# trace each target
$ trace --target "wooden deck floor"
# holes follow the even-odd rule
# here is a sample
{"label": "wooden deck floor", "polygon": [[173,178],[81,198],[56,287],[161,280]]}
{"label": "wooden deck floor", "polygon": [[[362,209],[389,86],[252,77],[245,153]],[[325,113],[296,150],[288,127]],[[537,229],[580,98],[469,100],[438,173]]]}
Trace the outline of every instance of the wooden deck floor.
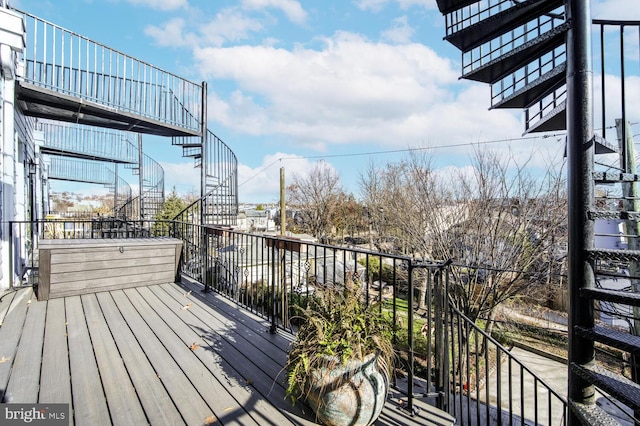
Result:
{"label": "wooden deck floor", "polygon": [[[0,395],[3,403],[69,403],[71,411],[71,424],[82,425],[201,424],[246,425],[314,425],[313,417],[302,404],[291,405],[284,397],[282,368],[291,337],[284,333],[269,335],[267,323],[212,293],[202,294],[197,286],[184,282],[112,291],[38,302],[31,287],[8,292],[0,296]],[[419,415],[412,417],[398,406],[399,398],[392,392],[377,425],[443,425],[452,423],[450,417],[421,402]]]}

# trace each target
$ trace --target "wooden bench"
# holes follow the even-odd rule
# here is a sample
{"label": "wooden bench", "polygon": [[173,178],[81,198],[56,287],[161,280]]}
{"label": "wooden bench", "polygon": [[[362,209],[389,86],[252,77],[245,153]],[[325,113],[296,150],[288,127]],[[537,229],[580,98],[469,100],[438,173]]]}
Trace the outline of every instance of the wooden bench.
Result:
{"label": "wooden bench", "polygon": [[179,280],[179,270],[182,241],[174,238],[142,238],[138,239],[73,239],[39,240],[39,270],[38,299],[41,300],[132,287],[175,282]]}

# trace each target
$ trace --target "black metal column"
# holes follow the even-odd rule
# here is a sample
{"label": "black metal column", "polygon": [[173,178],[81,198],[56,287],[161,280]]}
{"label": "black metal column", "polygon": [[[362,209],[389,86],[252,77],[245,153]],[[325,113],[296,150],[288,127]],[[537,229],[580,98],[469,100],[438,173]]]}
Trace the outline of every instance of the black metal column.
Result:
{"label": "black metal column", "polygon": [[[588,258],[587,250],[594,247],[594,232],[593,221],[588,219],[588,212],[594,204],[593,183],[593,157],[594,153],[593,134],[592,75],[591,38],[590,34],[591,26],[590,0],[566,0],[566,10],[571,27],[567,36],[567,134],[568,156],[568,235],[569,241],[568,262],[569,284],[569,362],[584,366],[594,363],[595,354],[593,341],[577,336],[573,330],[575,326],[593,327],[593,302],[580,297],[580,289],[593,287],[595,283],[593,267]],[[569,369],[568,387],[569,399],[578,403],[591,404],[595,402],[594,387],[579,377]],[[570,410],[568,425],[576,425],[580,423],[577,417]]]}

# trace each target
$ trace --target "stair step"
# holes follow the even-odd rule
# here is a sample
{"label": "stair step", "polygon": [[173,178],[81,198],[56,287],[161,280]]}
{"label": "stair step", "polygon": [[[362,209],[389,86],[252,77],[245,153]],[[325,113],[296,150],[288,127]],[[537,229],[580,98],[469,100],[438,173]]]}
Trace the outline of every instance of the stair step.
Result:
{"label": "stair step", "polygon": [[580,291],[580,296],[584,298],[628,305],[633,306],[640,307],[640,293],[599,288],[582,288]]}
{"label": "stair step", "polygon": [[623,262],[634,261],[640,261],[640,251],[630,250],[602,249],[592,249],[586,251],[591,260],[600,260],[619,261]]}
{"label": "stair step", "polygon": [[[534,119],[539,116],[539,118],[532,124],[532,118],[527,118],[525,125],[525,134],[534,133],[566,130],[566,100],[564,100],[552,108],[548,113],[534,114]],[[525,116],[531,117],[530,111],[528,109]]]}
{"label": "stair step", "polygon": [[[533,104],[542,97],[547,94],[560,87],[564,84],[566,77],[566,62],[563,62],[544,74],[520,89],[494,103],[490,109],[509,108],[526,108]],[[498,99],[500,94],[492,95],[492,99]]]}
{"label": "stair step", "polygon": [[575,329],[576,333],[586,338],[600,342],[607,345],[630,353],[636,355],[640,355],[640,336],[635,336],[631,334],[623,332],[613,329],[601,326],[597,326],[590,328],[576,326]]}
{"label": "stair step", "polygon": [[439,9],[442,14],[446,14],[458,9],[472,4],[477,2],[479,0],[436,0]]}
{"label": "stair step", "polygon": [[515,71],[532,58],[537,57],[562,45],[565,41],[565,35],[570,25],[566,22],[546,32],[499,57],[462,75],[462,78],[491,84],[499,80],[509,74]]}
{"label": "stair step", "polygon": [[593,178],[596,184],[605,184],[627,182],[636,182],[640,181],[640,175],[638,174],[615,172],[593,172]]}
{"label": "stair step", "polygon": [[633,410],[640,410],[640,385],[631,381],[620,375],[614,373],[604,368],[595,365],[587,366],[581,366],[572,362],[571,366],[571,370],[588,382],[594,384],[595,386],[609,394],[623,403]]}
{"label": "stair step", "polygon": [[626,211],[589,211],[588,214],[589,219],[593,220],[602,219],[614,220],[618,219],[623,220],[640,221],[640,212]]}
{"label": "stair step", "polygon": [[584,425],[597,426],[619,426],[621,424],[599,406],[595,404],[585,404],[569,401],[569,405],[572,410]]}
{"label": "stair step", "polygon": [[[475,22],[475,18],[470,17],[473,13],[476,18],[485,16],[495,10],[501,10],[497,3],[488,4],[485,10],[479,12],[475,10],[453,15],[448,20],[448,25],[454,28],[461,27],[461,29],[446,36],[445,40],[449,42],[464,52],[479,46],[532,20],[536,17],[560,7],[564,5],[564,0],[524,0],[517,2],[506,0],[499,4],[506,7],[511,5],[508,9],[498,12],[479,22]],[[462,18],[457,22],[452,19],[458,16]],[[465,19],[471,25],[464,26]],[[451,28],[447,28],[448,33]]]}

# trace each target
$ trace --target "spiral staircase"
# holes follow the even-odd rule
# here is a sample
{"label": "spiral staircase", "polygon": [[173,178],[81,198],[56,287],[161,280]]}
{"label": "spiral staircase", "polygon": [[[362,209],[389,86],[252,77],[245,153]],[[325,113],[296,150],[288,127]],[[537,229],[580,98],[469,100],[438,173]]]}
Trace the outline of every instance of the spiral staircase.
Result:
{"label": "spiral staircase", "polygon": [[[20,10],[12,9],[23,17],[26,42],[26,48],[19,58],[19,67],[16,90],[17,105],[25,116],[63,123],[70,129],[65,136],[72,138],[64,148],[53,146],[44,148],[48,157],[52,155],[99,162],[117,173],[117,164],[124,164],[140,177],[140,184],[143,195],[144,217],[151,218],[161,207],[164,196],[164,175],[161,167],[151,159],[120,139],[125,134],[147,134],[171,138],[183,147],[184,156],[196,158],[195,167],[201,167],[201,194],[207,210],[202,210],[201,222],[226,224],[234,223],[237,212],[237,164],[234,153],[206,128],[206,83],[197,84]],[[90,145],[91,136],[80,143],[78,133],[92,134],[89,129],[111,129],[112,136],[101,136],[103,143],[115,145],[109,147]],[[93,180],[101,181],[103,174],[99,173]],[[130,199],[124,206],[134,203]],[[70,150],[68,144],[75,144]]]}
{"label": "spiral staircase", "polygon": [[[601,407],[611,403],[623,412],[622,421],[640,425],[640,251],[638,221],[640,217],[636,203],[640,198],[634,189],[640,179],[629,155],[629,117],[638,117],[638,111],[628,111],[625,97],[638,73],[631,75],[628,64],[637,59],[640,22],[591,20],[590,0],[435,0],[445,19],[446,34],[444,38],[462,52],[462,78],[490,84],[491,88],[491,109],[524,109],[525,134],[567,131],[569,243],[568,249],[570,317],[569,348],[569,424],[617,424],[620,419]],[[629,242],[626,250],[610,250],[596,247],[594,225],[597,220],[616,220],[625,225],[625,237]],[[622,371],[612,371],[601,366],[598,360],[602,350],[623,352]],[[606,278],[626,279],[631,285],[615,289],[601,287]],[[622,318],[627,327],[607,327],[601,320],[612,315]],[[598,132],[594,131],[593,109],[600,109],[601,120]],[[621,91],[613,91],[610,82],[619,80]],[[599,158],[615,158],[614,165]],[[618,129],[618,135],[611,134],[611,129]],[[609,63],[613,51],[617,58]]]}
{"label": "spiral staircase", "polygon": [[[42,141],[39,148],[46,161],[51,156],[58,156],[81,159],[89,161],[99,162],[95,167],[104,167],[108,173],[116,178],[122,179],[117,172],[116,168],[121,164],[127,169],[131,170],[133,176],[140,176],[142,203],[140,203],[140,195],[124,201],[124,204],[115,206],[115,216],[124,216],[124,212],[140,210],[137,216],[143,219],[153,218],[160,210],[164,202],[164,171],[158,163],[140,150],[139,145],[134,143],[139,136],[133,133],[90,126],[39,119],[36,122],[36,130],[42,132]],[[73,169],[68,169],[67,174],[70,181],[83,182],[84,175],[73,175]],[[96,177],[89,177],[91,184],[96,180],[102,183],[101,173]],[[110,185],[114,189],[119,185]]]}

